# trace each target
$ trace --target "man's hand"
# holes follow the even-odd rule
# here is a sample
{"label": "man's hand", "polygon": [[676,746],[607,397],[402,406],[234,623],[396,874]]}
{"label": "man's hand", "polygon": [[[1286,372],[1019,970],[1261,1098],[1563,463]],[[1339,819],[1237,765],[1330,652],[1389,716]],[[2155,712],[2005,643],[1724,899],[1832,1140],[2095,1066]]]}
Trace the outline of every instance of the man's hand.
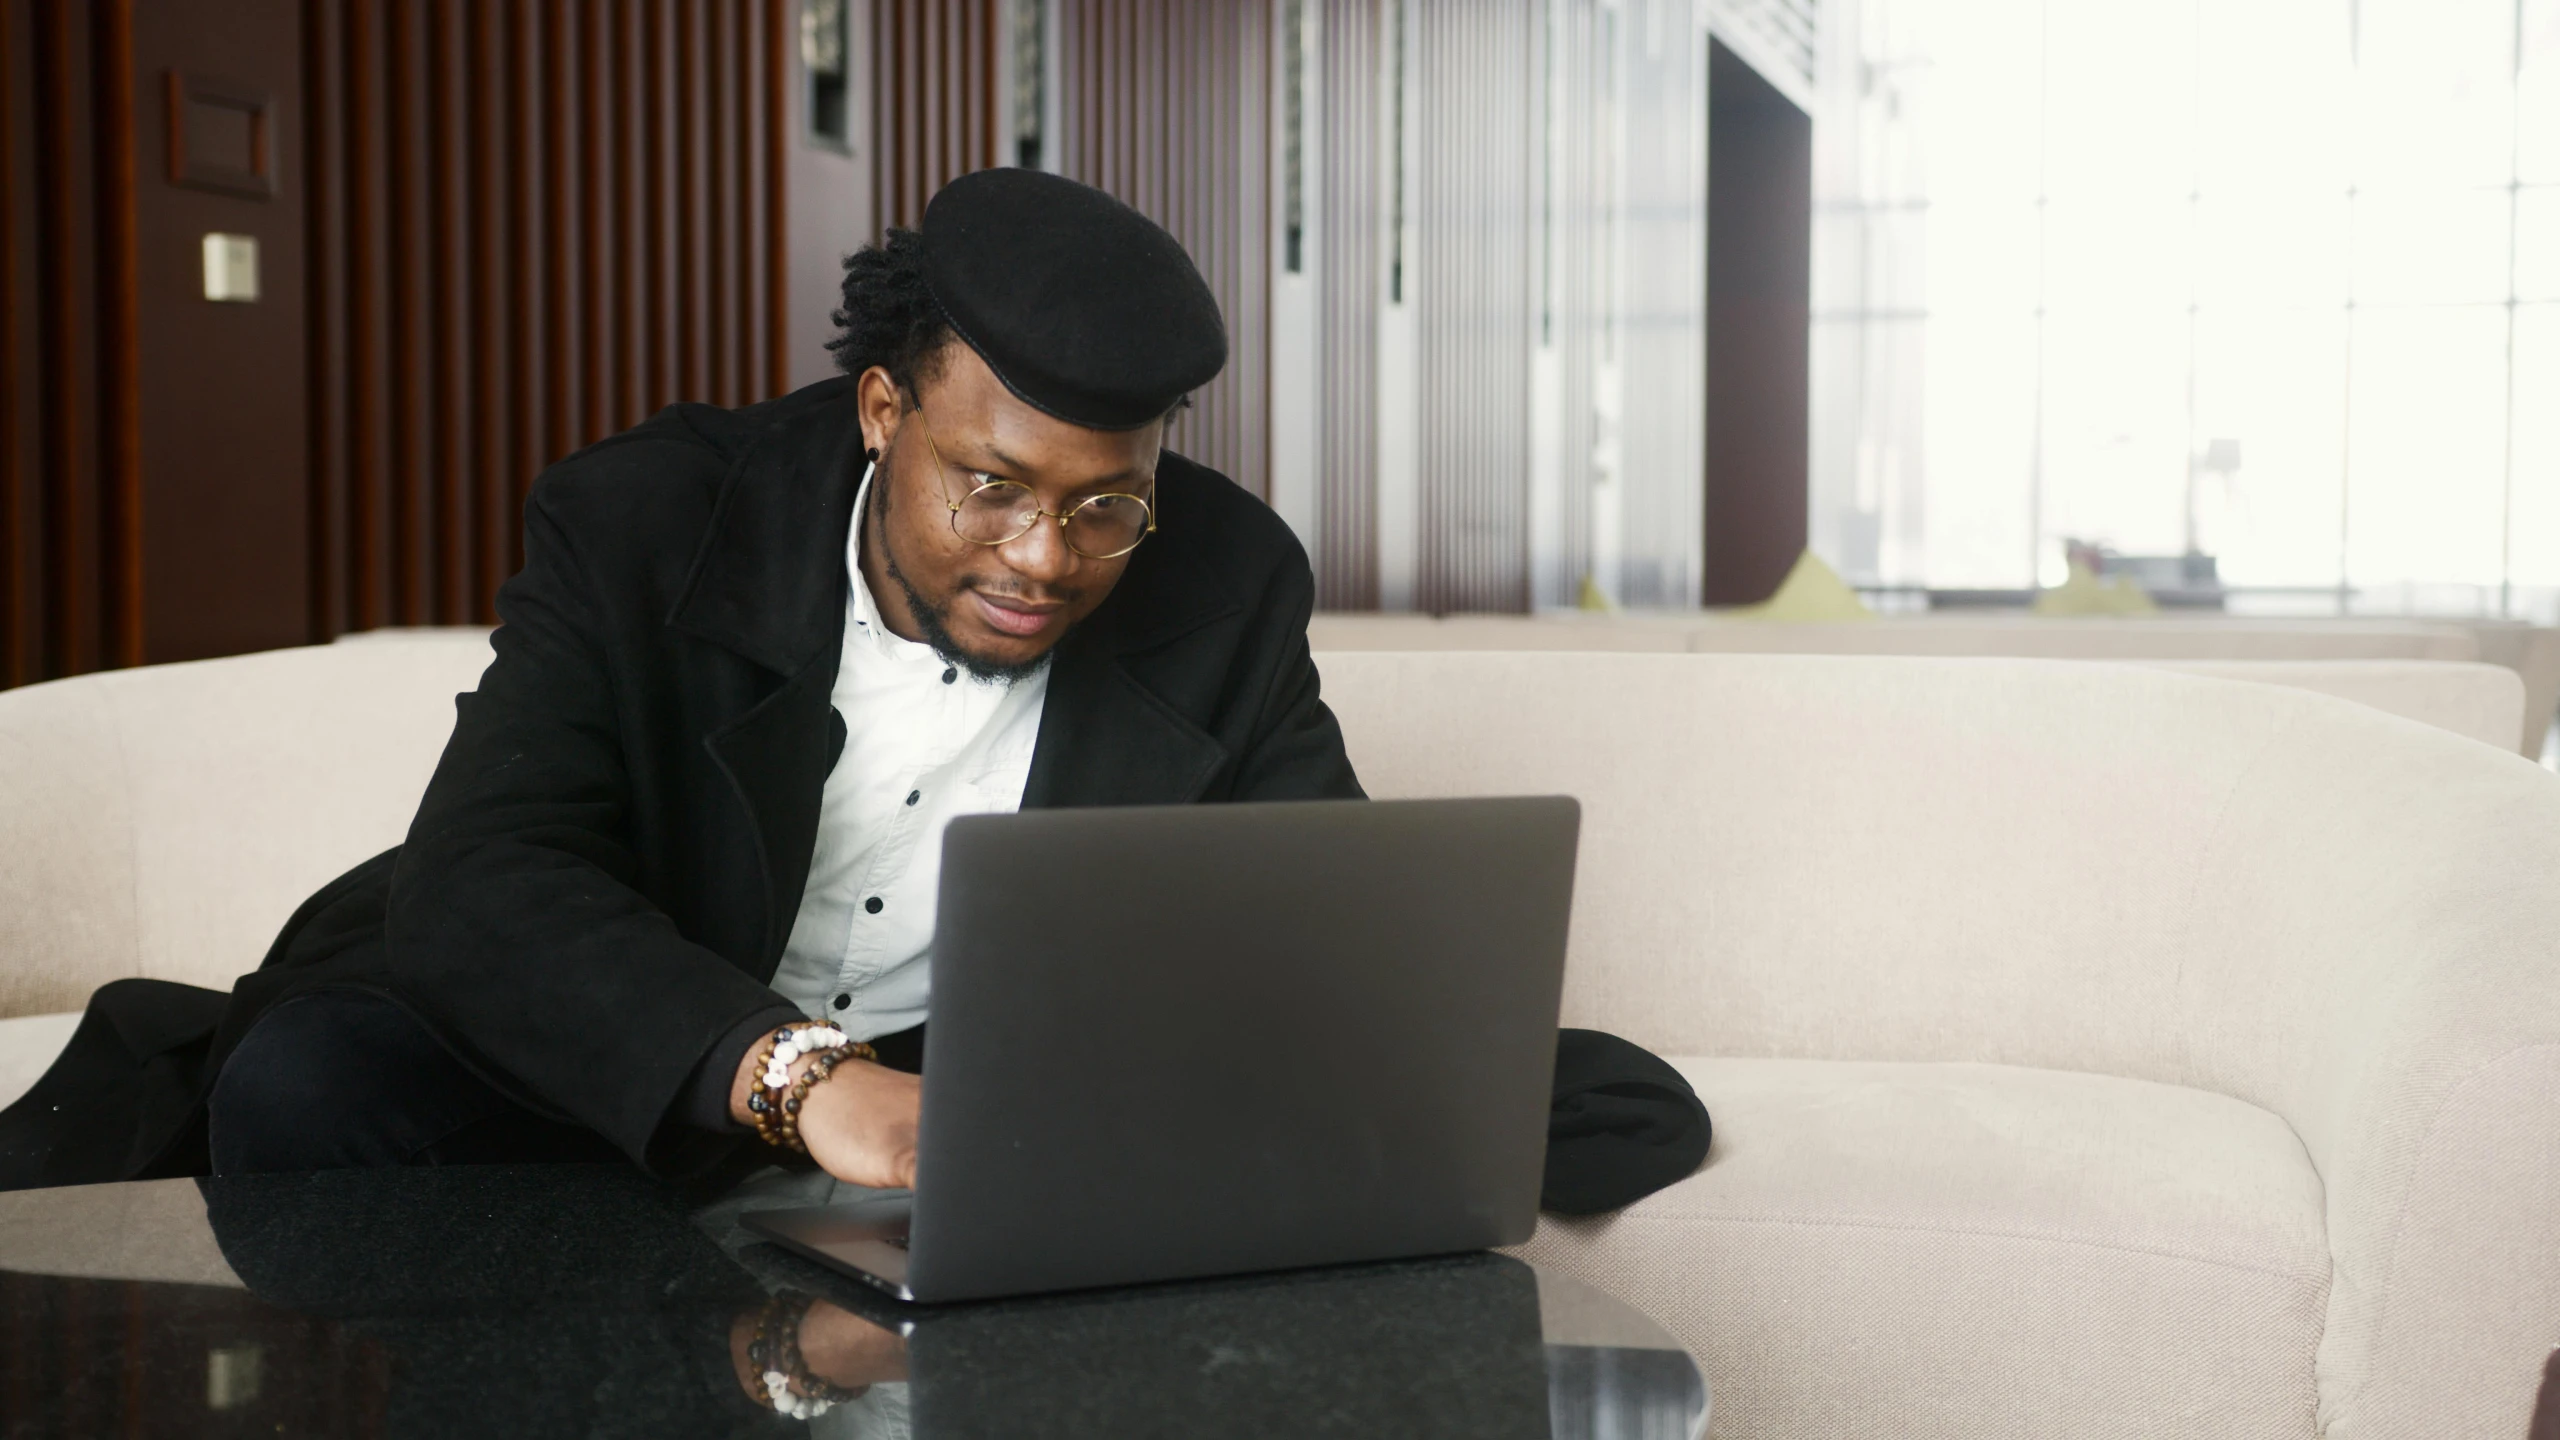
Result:
{"label": "man's hand", "polygon": [[[921,1089],[918,1077],[865,1061],[846,1060],[808,1090],[797,1118],[800,1137],[817,1163],[838,1180],[873,1188],[912,1189]],[[741,1124],[754,1124],[747,1101],[761,1083],[761,1046],[749,1048],[733,1083],[730,1114]],[[815,1062],[805,1054],[790,1066],[795,1081]]]}

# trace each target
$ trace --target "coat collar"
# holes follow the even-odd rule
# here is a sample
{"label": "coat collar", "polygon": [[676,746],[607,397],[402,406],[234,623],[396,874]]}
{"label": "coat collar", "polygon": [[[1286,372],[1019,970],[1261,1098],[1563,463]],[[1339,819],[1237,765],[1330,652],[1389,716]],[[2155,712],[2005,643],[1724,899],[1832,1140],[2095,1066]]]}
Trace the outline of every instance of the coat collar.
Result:
{"label": "coat collar", "polygon": [[793,676],[836,645],[841,635],[847,586],[847,548],[860,469],[860,432],[846,380],[836,379],[808,387],[772,404],[775,413],[733,467],[723,485],[682,595],[668,618],[672,628],[717,643],[780,675]]}

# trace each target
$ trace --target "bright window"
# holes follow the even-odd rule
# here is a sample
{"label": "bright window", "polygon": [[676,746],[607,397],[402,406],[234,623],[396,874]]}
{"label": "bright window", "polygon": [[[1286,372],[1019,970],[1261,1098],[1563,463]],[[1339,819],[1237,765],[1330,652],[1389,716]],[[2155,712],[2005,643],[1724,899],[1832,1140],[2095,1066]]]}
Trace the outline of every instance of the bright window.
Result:
{"label": "bright window", "polygon": [[2211,553],[2239,608],[2515,614],[2560,621],[2560,0],[2201,0],[2158,6],[2083,0],[1841,0],[1823,62],[1816,160],[1813,527],[1816,546],[1857,582],[1886,587],[2013,590],[2058,580],[2068,539],[2140,554]]}

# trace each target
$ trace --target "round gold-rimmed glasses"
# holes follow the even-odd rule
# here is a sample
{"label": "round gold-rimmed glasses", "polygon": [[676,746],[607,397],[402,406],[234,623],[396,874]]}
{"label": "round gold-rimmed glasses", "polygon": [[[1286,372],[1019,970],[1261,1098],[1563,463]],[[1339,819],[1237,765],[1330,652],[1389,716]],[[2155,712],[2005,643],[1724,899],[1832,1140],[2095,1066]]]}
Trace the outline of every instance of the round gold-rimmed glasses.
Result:
{"label": "round gold-rimmed glasses", "polygon": [[1063,512],[1046,512],[1029,486],[968,471],[974,487],[958,500],[952,500],[948,475],[953,468],[944,458],[919,408],[914,415],[926,438],[941,479],[942,493],[955,535],[967,542],[986,547],[1002,546],[1028,533],[1043,517],[1059,522],[1063,542],[1074,553],[1087,559],[1108,560],[1128,554],[1158,527],[1149,501],[1130,493],[1103,493],[1086,497]]}

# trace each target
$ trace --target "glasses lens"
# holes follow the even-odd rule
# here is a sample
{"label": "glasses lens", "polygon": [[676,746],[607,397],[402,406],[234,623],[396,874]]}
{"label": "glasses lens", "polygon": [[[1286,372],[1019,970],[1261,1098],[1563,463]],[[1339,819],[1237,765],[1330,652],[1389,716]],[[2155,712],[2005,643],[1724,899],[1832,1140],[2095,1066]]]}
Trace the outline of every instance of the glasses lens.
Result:
{"label": "glasses lens", "polygon": [[1149,510],[1143,501],[1132,495],[1109,494],[1094,497],[1075,509],[1066,526],[1066,539],[1071,549],[1089,558],[1106,559],[1128,552],[1144,538],[1149,521]]}
{"label": "glasses lens", "polygon": [[962,538],[981,545],[1001,545],[1025,533],[1038,518],[1038,501],[1030,489],[1011,481],[990,481],[971,492],[954,515],[954,528]]}

